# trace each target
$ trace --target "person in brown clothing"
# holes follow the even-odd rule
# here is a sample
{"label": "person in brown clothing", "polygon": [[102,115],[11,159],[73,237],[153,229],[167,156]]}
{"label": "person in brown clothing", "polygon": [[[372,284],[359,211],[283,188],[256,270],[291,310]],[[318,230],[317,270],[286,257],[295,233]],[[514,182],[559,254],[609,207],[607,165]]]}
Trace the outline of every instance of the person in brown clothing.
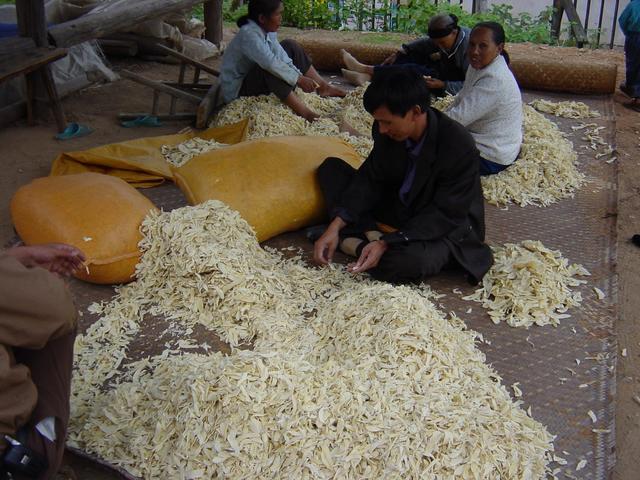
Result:
{"label": "person in brown clothing", "polygon": [[[60,275],[68,275],[82,266],[84,255],[76,247],[60,244],[15,247],[0,253],[0,459],[0,479],[8,471],[13,471],[13,478],[52,478],[61,465],[69,416],[70,387],[77,314],[71,295]],[[22,452],[22,445],[36,454],[36,462],[43,459],[41,471],[34,474],[19,473],[10,465],[10,453]]]}

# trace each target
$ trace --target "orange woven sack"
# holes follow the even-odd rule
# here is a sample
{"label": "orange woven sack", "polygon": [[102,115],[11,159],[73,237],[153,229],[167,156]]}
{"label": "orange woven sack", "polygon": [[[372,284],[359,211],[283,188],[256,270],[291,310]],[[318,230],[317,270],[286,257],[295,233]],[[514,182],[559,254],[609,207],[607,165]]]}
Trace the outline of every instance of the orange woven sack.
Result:
{"label": "orange woven sack", "polygon": [[255,230],[258,240],[263,241],[284,232],[296,230],[321,221],[325,214],[323,198],[316,180],[316,168],[328,157],[339,157],[357,168],[363,161],[350,145],[339,138],[306,136],[286,136],[256,139],[202,154],[181,167],[173,169],[174,179],[192,205],[212,199],[220,200],[239,212]]}
{"label": "orange woven sack", "polygon": [[76,272],[76,277],[93,283],[106,284],[124,283],[132,281],[140,254],[137,246],[142,237],[139,231],[140,223],[149,212],[156,209],[152,202],[123,180],[115,177],[96,173],[82,173],[73,175],[39,178],[20,188],[11,200],[11,213],[14,226],[26,245],[54,242],[71,244],[82,250],[87,258],[86,269]]}

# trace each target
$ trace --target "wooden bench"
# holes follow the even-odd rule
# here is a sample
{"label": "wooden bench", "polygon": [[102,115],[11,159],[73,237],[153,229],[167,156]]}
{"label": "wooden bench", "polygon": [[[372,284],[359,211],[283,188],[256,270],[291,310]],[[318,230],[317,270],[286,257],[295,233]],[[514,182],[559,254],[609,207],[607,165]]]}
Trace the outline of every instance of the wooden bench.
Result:
{"label": "wooden bench", "polygon": [[[37,47],[34,40],[28,37],[13,37],[11,38],[0,39],[0,84],[17,77],[25,75],[27,91],[27,116],[29,124],[34,124],[34,108],[35,90],[34,85],[35,75],[39,75],[46,89],[50,104],[59,133],[65,130],[66,124],[64,113],[50,69],[49,64],[67,55],[67,49],[61,48]],[[5,108],[16,108],[12,105]]]}
{"label": "wooden bench", "polygon": [[[161,44],[156,44],[155,48],[175,58],[180,61],[180,70],[177,82],[155,81],[126,70],[120,72],[121,76],[154,89],[151,113],[121,113],[117,116],[122,120],[128,120],[147,115],[155,116],[160,120],[195,120],[195,128],[202,129],[207,127],[208,121],[215,109],[221,105],[221,99],[219,95],[220,86],[218,81],[219,71],[205,64]],[[158,114],[159,93],[164,93],[171,96],[169,114]],[[176,113],[176,103],[178,99],[194,105],[194,112]],[[200,82],[200,77],[202,70],[214,77],[211,83]],[[188,66],[193,67],[194,71],[193,80],[189,82],[185,82],[186,71]]]}

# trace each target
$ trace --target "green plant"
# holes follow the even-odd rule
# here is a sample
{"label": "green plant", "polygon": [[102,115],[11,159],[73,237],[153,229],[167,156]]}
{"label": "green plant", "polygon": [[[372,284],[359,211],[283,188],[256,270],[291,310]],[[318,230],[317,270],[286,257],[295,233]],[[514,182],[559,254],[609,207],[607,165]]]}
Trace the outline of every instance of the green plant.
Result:
{"label": "green plant", "polygon": [[[247,14],[247,5],[245,4],[239,7],[234,9],[233,0],[223,0],[223,21],[235,23],[240,16]],[[204,16],[204,8],[202,4],[199,4],[194,7],[192,11],[192,15],[196,18],[202,20]]]}
{"label": "green plant", "polygon": [[[472,14],[462,9],[460,5],[440,2],[437,6],[433,0],[411,0],[405,5],[392,4],[390,0],[379,0],[377,4],[372,0],[284,0],[283,25],[302,28],[342,29],[405,33],[422,35],[426,33],[428,21],[434,15],[441,12],[449,12],[458,16],[460,25],[470,27],[481,21],[495,21],[503,24],[508,42],[551,43],[550,28],[550,21],[553,10],[550,6],[536,16],[526,13],[513,14],[513,6],[506,4],[493,4],[489,11],[477,14]],[[234,22],[242,15],[246,13],[246,5],[236,9],[232,8],[232,0],[223,0],[223,17],[226,22]],[[194,9],[194,15],[202,19],[202,5]],[[597,35],[597,31],[588,31],[593,46],[593,40]]]}
{"label": "green plant", "polygon": [[426,27],[430,18],[437,13],[444,12],[455,14],[459,19],[459,25],[470,27],[481,21],[495,21],[503,25],[508,42],[523,42],[546,43],[550,42],[550,19],[553,7],[549,7],[535,17],[525,12],[516,16],[512,14],[513,5],[501,4],[494,4],[488,12],[473,14],[466,12],[458,5],[441,4],[436,6],[431,0],[412,0],[408,6],[401,7],[398,14],[398,30],[408,33],[415,33],[422,34],[426,33]]}

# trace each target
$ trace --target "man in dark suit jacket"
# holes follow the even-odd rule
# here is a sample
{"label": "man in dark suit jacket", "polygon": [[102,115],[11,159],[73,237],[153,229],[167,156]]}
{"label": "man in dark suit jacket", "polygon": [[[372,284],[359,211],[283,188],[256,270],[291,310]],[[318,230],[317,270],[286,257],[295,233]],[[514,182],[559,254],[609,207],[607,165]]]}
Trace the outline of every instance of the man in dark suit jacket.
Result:
{"label": "man in dark suit jacket", "polygon": [[[473,283],[480,281],[492,264],[491,250],[484,242],[484,205],[479,173],[479,153],[471,136],[463,126],[429,107],[430,94],[424,80],[418,73],[402,69],[377,73],[364,95],[364,107],[375,119],[373,130],[374,148],[361,167],[357,171],[338,158],[327,158],[319,168],[317,174],[332,221],[314,246],[314,261],[320,265],[329,264],[337,247],[358,259],[347,267],[351,273],[369,272],[377,279],[397,283],[414,282],[439,273],[445,266],[458,264],[465,269]],[[396,230],[383,235],[380,223],[392,226]]]}

